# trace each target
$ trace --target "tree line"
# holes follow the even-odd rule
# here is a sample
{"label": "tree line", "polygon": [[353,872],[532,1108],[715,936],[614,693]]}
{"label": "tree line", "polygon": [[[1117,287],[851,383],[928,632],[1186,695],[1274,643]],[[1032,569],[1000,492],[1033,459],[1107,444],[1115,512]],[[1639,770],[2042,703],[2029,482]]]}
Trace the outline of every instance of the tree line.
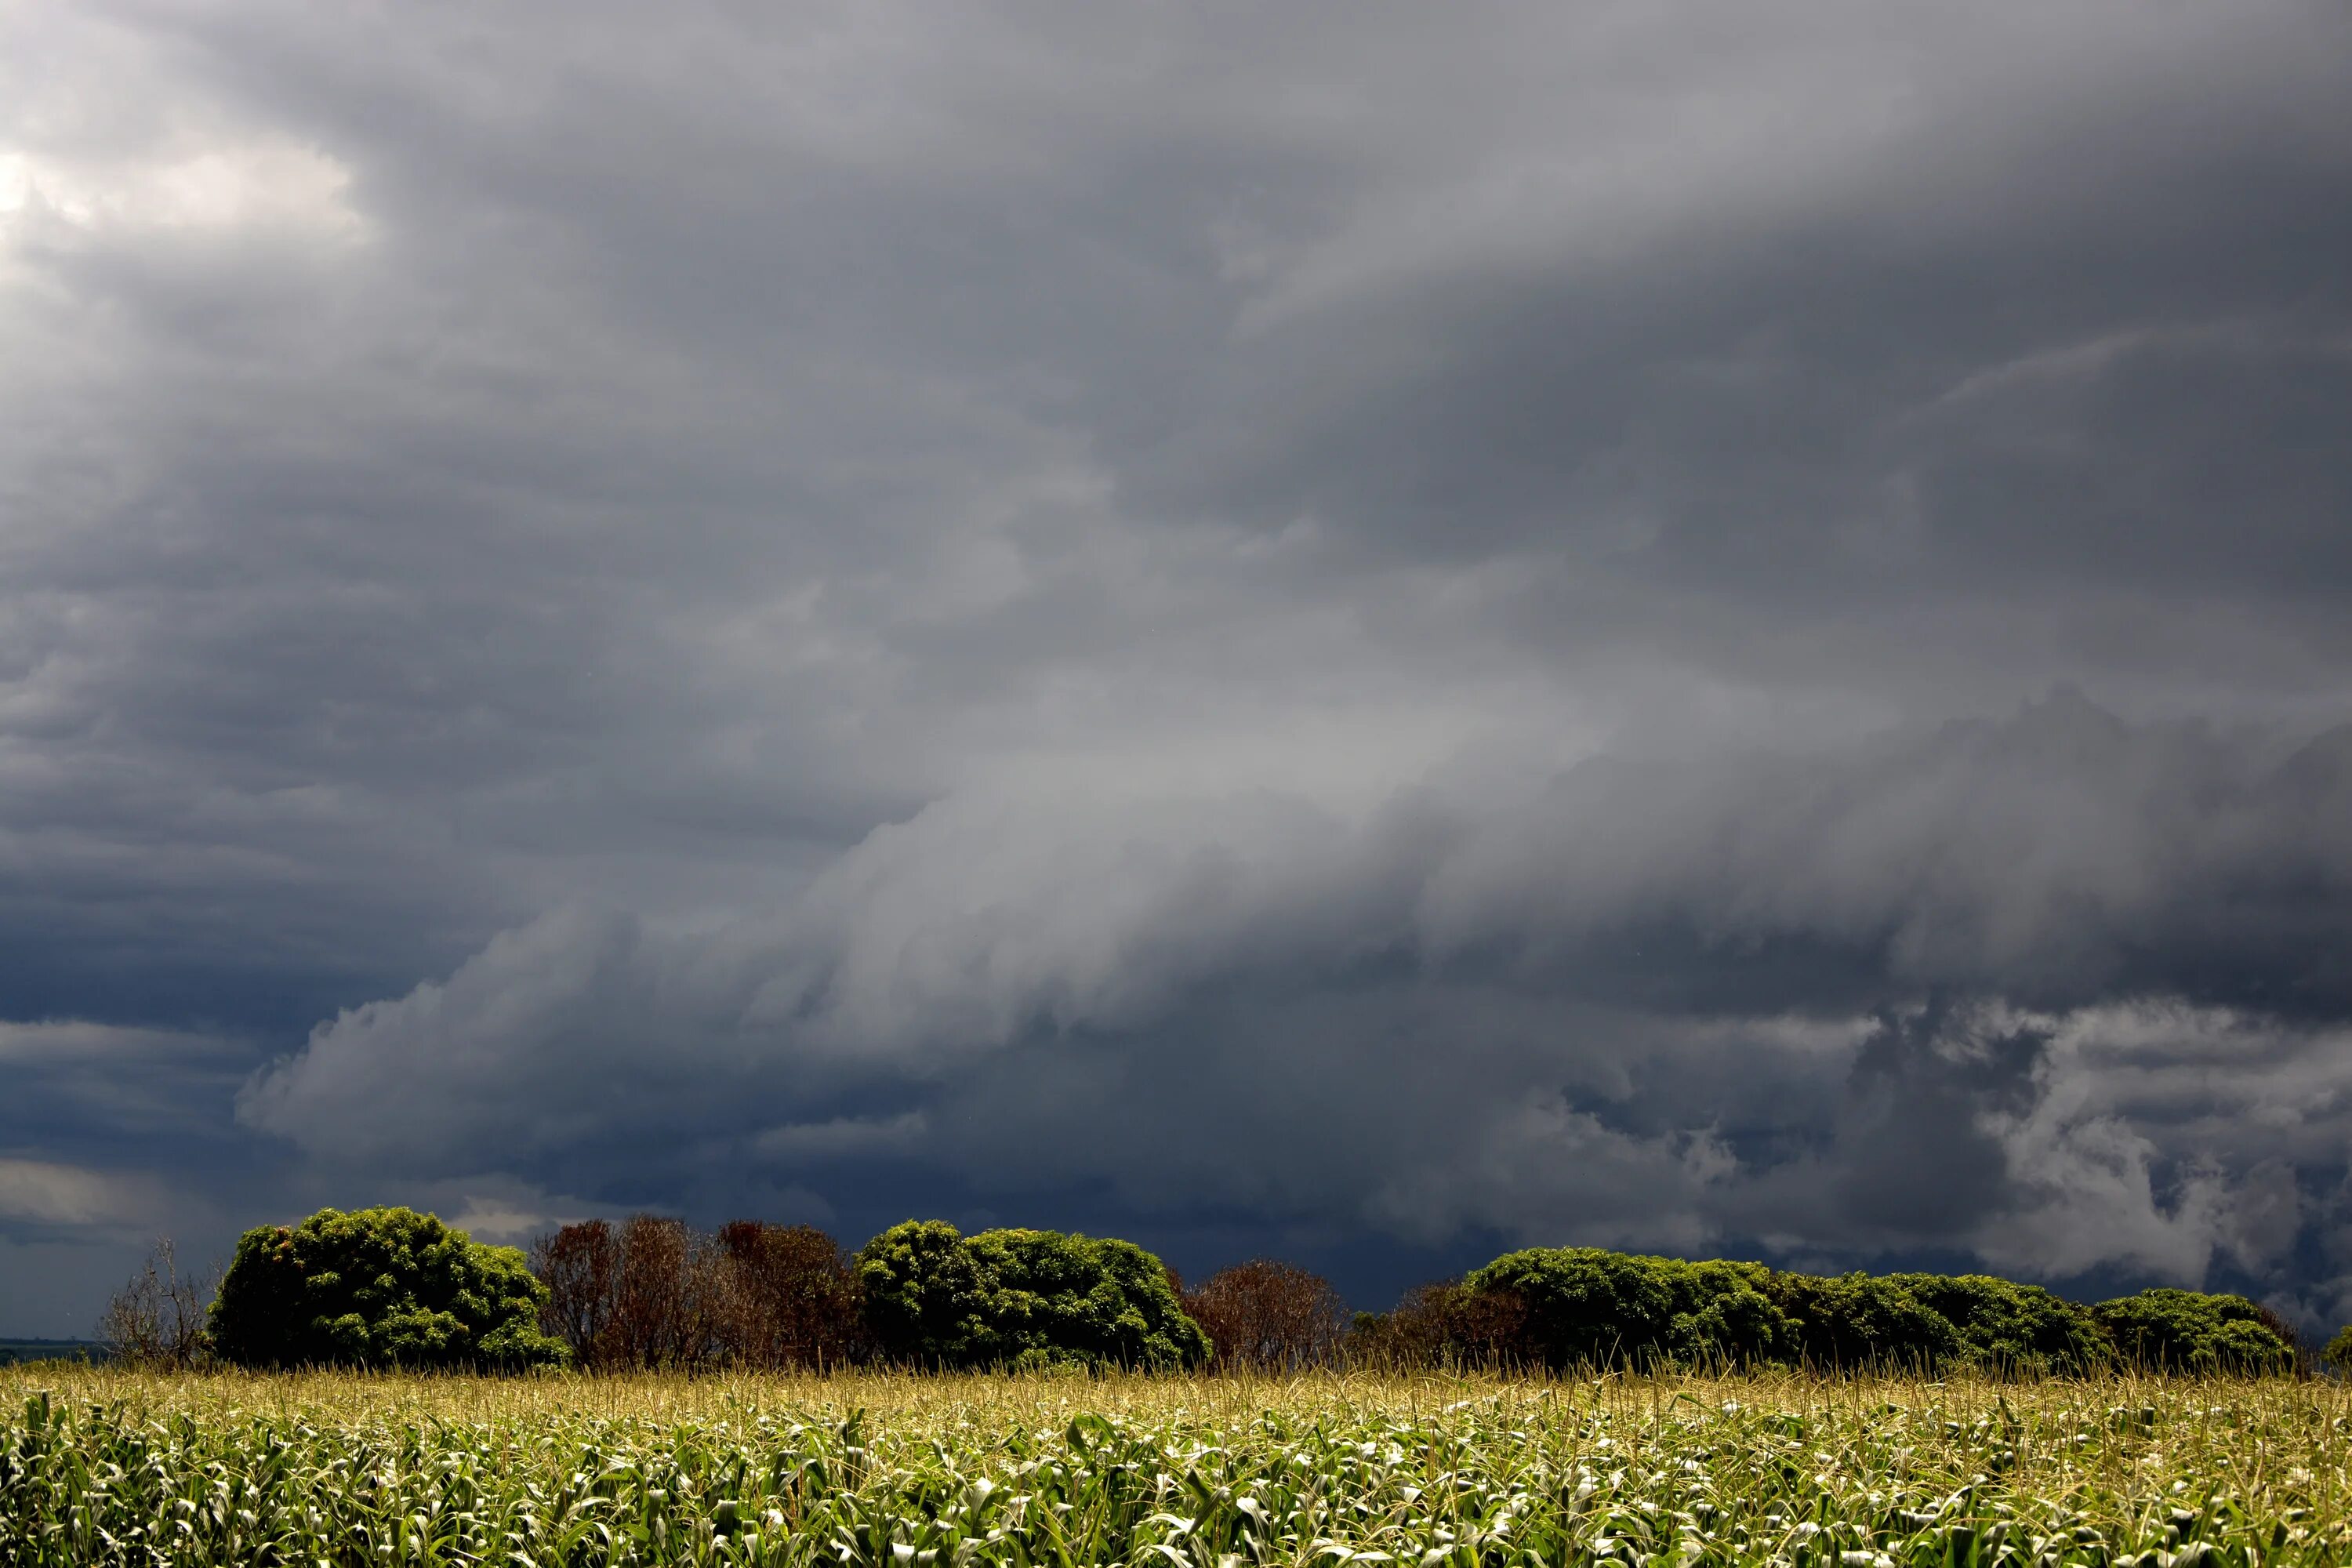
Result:
{"label": "tree line", "polygon": [[1298,1370],[1486,1366],[1559,1372],[1586,1367],[1893,1366],[1929,1373],[1969,1365],[2012,1374],[2079,1374],[2111,1370],[2284,1373],[2322,1363],[2352,1371],[2352,1328],[2309,1357],[2288,1322],[2245,1297],[2159,1288],[2086,1305],[2033,1286],[1981,1275],[1813,1275],[1738,1261],[1691,1261],[1572,1247],[1519,1249],[1457,1279],[1416,1287],[1387,1312],[1350,1312],[1327,1279],[1281,1260],[1255,1258],[1188,1284],[1148,1250],[1121,1240],[1015,1227],[964,1235],[942,1221],[904,1221],[851,1252],[822,1229],[743,1219],[707,1231],[656,1214],[564,1225],[521,1249],[480,1245],[428,1214],[379,1207],[247,1231],[217,1286],[180,1273],[166,1246],[110,1304],[100,1336],[125,1358],[152,1363],[509,1368],[567,1365],[587,1371],[815,1370],[872,1364],[939,1369]]}

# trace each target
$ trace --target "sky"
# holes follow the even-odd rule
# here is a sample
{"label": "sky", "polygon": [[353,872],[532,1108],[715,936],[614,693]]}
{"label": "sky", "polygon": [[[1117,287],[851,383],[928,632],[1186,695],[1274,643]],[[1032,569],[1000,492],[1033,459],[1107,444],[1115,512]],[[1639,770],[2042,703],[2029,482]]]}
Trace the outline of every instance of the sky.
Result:
{"label": "sky", "polygon": [[1602,1],[1568,5],[357,5],[0,1],[0,1334],[81,1335],[156,1235],[198,1258],[323,1205],[415,1204],[499,1242],[633,1210],[823,1224],[849,1244],[910,1215],[1130,1236],[1192,1275],[1262,1254],[1323,1268],[1360,1308],[1517,1245],[1597,1245],[1819,1268],[1982,1268],[2088,1296],[2163,1283],[2250,1290],[2312,1328],[2352,1320],[2352,19],[2340,0]]}

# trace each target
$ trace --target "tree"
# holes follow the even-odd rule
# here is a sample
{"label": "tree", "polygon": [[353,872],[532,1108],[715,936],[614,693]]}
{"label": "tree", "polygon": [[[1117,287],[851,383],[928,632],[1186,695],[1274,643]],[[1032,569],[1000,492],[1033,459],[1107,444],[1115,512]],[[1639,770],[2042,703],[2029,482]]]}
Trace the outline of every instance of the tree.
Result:
{"label": "tree", "polygon": [[742,1363],[771,1368],[835,1366],[863,1360],[866,1348],[857,1278],[839,1244],[826,1232],[806,1225],[788,1226],[739,1220],[722,1227],[717,1239],[736,1269],[735,1312],[727,1335],[732,1358]]}
{"label": "tree", "polygon": [[1179,1290],[1183,1310],[1208,1333],[1217,1366],[1289,1371],[1323,1363],[1334,1357],[1351,1322],[1344,1303],[1326,1279],[1286,1263],[1261,1258],[1222,1269],[1192,1289]]}
{"label": "tree", "polygon": [[534,1241],[530,1255],[530,1268],[548,1291],[541,1314],[541,1330],[567,1344],[574,1365],[585,1368],[599,1364],[599,1352],[605,1344],[614,1310],[620,1260],[619,1241],[611,1224],[601,1218],[568,1225]]}
{"label": "tree", "polygon": [[205,1365],[212,1357],[212,1344],[206,1323],[207,1304],[217,1287],[217,1268],[202,1275],[180,1273],[173,1243],[167,1237],[156,1240],[140,1272],[111,1298],[98,1324],[95,1335],[116,1361],[159,1370],[186,1370]]}
{"label": "tree", "polygon": [[568,1226],[533,1243],[532,1266],[548,1289],[541,1324],[571,1347],[576,1364],[588,1368],[690,1369],[713,1364],[776,1368],[845,1364],[861,1359],[867,1349],[856,1277],[835,1239],[816,1228],[736,1220],[711,1235],[673,1217],[639,1213],[616,1226],[598,1218]]}
{"label": "tree", "polygon": [[2277,1318],[2246,1298],[2227,1294],[2210,1294],[2168,1288],[2155,1288],[2100,1303],[2092,1310],[2114,1341],[2118,1356],[2127,1364],[2154,1371],[2256,1373],[2291,1372],[2295,1360],[2294,1346],[2271,1326]]}
{"label": "tree", "polygon": [[623,1223],[618,1235],[613,1302],[607,1326],[599,1344],[598,1364],[654,1369],[692,1369],[725,1360],[729,1353],[729,1330],[739,1315],[739,1283],[733,1263],[717,1238],[672,1217],[638,1213]]}
{"label": "tree", "polygon": [[883,1231],[862,1247],[855,1259],[868,1329],[884,1356],[903,1363],[939,1366],[979,1365],[984,1359],[984,1286],[979,1263],[956,1227],[945,1222],[908,1220]]}
{"label": "tree", "polygon": [[515,1368],[561,1363],[568,1357],[563,1342],[541,1332],[537,1322],[546,1293],[516,1248],[479,1245],[434,1216],[399,1206],[352,1211],[321,1210],[296,1226],[264,1226],[245,1233],[211,1309],[209,1326],[215,1350],[224,1359],[244,1366],[473,1367]]}
{"label": "tree", "polygon": [[2321,1353],[2322,1362],[2341,1375],[2352,1376],[2352,1325],[2346,1325],[2331,1339]]}
{"label": "tree", "polygon": [[1893,1279],[1856,1272],[1832,1277],[1782,1273],[1772,1275],[1769,1289],[1774,1300],[1797,1324],[1799,1354],[1817,1367],[1844,1370],[1874,1365],[1916,1372],[1930,1371],[1965,1354],[1964,1342],[1950,1321]]}
{"label": "tree", "polygon": [[885,1231],[862,1247],[856,1260],[869,1325],[883,1353],[897,1360],[932,1366],[1024,1368],[1051,1365],[1156,1368],[1198,1365],[1211,1351],[1206,1334],[1183,1311],[1159,1258],[1129,1242],[1033,1229],[995,1229],[966,1238],[946,1223],[908,1221]]}
{"label": "tree", "polygon": [[2105,1367],[2114,1361],[2114,1344],[2091,1310],[2039,1287],[1982,1275],[1948,1276],[1909,1272],[1887,1278],[1950,1323],[1968,1359],[1989,1370],[2032,1373],[2082,1373]]}
{"label": "tree", "polygon": [[1355,1364],[1386,1370],[1433,1367],[1516,1366],[1541,1360],[1530,1348],[1527,1304],[1517,1296],[1501,1289],[1475,1290],[1458,1279],[1422,1284],[1407,1291],[1393,1310],[1385,1313],[1356,1313],[1343,1348],[1346,1359]]}
{"label": "tree", "polygon": [[1795,1330],[1784,1305],[1765,1293],[1771,1273],[1759,1265],[1714,1261],[1697,1262],[1621,1254],[1596,1248],[1528,1248],[1503,1256],[1468,1276],[1465,1284],[1474,1295],[1501,1295],[1517,1300],[1525,1311],[1526,1352],[1556,1370],[1579,1365],[1649,1364],[1659,1360],[1759,1362],[1784,1356],[1795,1349]]}

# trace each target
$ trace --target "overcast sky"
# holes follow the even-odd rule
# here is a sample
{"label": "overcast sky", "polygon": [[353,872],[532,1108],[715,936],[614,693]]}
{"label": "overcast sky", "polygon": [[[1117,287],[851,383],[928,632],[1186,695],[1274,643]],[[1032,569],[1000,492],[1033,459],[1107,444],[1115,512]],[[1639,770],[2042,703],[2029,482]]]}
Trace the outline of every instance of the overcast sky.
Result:
{"label": "overcast sky", "polygon": [[2316,1326],[2352,1319],[2352,16],[2341,0],[1211,6],[150,4],[0,4],[0,1333],[79,1334],[157,1232],[200,1254],[325,1203],[412,1202],[514,1242],[562,1219],[637,1209],[824,1223],[851,1243],[909,1214],[1130,1235],[1192,1273],[1265,1252],[1324,1267],[1360,1307],[1511,1245],[1585,1243],[1823,1267],[1980,1266],[2088,1293],[2162,1282],[2250,1289]]}

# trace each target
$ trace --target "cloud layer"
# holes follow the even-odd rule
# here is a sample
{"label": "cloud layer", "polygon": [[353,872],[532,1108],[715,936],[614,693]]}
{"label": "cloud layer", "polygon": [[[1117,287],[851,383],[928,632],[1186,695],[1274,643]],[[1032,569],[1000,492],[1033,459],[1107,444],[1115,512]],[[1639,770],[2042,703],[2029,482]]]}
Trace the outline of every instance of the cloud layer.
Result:
{"label": "cloud layer", "polygon": [[501,1229],[629,1204],[814,1215],[850,1231],[919,1210],[1122,1226],[1197,1267],[1289,1249],[1371,1296],[1507,1239],[1588,1240],[1816,1259],[1970,1258],[2059,1280],[2235,1279],[2315,1318],[2352,1310],[2343,1158],[2352,887],[2352,21],[2330,4],[1897,7],[1822,0],[1761,16],[1737,5],[1191,11],[605,8],[390,18],[271,5],[0,13],[0,1058],[25,1091],[0,1120],[0,1246],[42,1248],[42,1293],[0,1285],[6,1326],[70,1330],[140,1227],[218,1234],[319,1201],[415,1196]]}

